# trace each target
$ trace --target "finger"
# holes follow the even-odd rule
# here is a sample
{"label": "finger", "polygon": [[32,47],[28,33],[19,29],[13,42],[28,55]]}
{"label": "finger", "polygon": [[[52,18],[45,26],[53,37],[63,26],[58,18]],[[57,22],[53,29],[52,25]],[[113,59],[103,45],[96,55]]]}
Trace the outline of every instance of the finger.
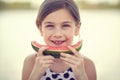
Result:
{"label": "finger", "polygon": [[49,47],[41,47],[38,51],[37,57],[38,56],[43,56],[43,53],[42,55],[43,51],[44,51]]}
{"label": "finger", "polygon": [[50,56],[38,56],[36,59],[36,61],[40,64],[46,65],[47,64],[53,64],[55,60],[54,61],[54,57]]}
{"label": "finger", "polygon": [[45,64],[53,64],[54,62],[54,60],[42,60],[41,62]]}
{"label": "finger", "polygon": [[76,64],[76,60],[75,62],[65,59],[67,58],[62,58],[61,56],[61,58],[65,64],[66,64],[70,67],[73,68]]}
{"label": "finger", "polygon": [[56,59],[52,56],[48,55],[49,56],[45,56],[44,55],[43,60],[52,60]]}
{"label": "finger", "polygon": [[48,64],[43,65],[47,68],[53,65],[52,63]]}
{"label": "finger", "polygon": [[62,57],[61,58],[62,60],[66,62],[74,65],[76,62],[75,60],[72,60],[68,58]]}
{"label": "finger", "polygon": [[70,46],[67,47],[72,51],[75,56],[80,57],[80,55],[78,51],[72,47]]}
{"label": "finger", "polygon": [[67,62],[64,60],[62,61],[70,67],[72,67],[73,64],[71,64]]}
{"label": "finger", "polygon": [[78,57],[68,54],[64,53],[59,54],[62,56],[60,57],[68,58],[72,60],[78,61]]}

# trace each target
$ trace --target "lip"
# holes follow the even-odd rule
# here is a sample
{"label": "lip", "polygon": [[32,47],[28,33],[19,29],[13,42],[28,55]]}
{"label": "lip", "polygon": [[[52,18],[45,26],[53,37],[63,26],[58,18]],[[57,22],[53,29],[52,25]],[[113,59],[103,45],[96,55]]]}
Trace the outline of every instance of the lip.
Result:
{"label": "lip", "polygon": [[51,40],[52,44],[55,46],[61,46],[67,41],[63,40]]}

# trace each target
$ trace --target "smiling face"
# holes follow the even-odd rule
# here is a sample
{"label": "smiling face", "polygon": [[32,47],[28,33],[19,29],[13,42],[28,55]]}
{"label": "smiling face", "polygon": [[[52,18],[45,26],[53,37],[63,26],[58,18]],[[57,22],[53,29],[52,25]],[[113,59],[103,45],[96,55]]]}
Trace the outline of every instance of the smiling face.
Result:
{"label": "smiling face", "polygon": [[75,21],[69,12],[65,9],[60,9],[58,10],[53,12],[46,16],[44,20],[43,20],[41,25],[39,26],[39,30],[40,30],[42,37],[43,35],[44,41],[45,41],[47,45],[52,46],[66,46],[71,44],[73,40],[74,35],[79,35],[79,32],[80,24],[77,24],[77,26]]}

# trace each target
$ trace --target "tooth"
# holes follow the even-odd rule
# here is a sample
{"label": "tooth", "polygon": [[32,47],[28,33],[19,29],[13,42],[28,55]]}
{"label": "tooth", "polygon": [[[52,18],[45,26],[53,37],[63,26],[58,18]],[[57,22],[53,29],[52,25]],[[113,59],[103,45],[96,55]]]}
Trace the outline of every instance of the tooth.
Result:
{"label": "tooth", "polygon": [[61,42],[57,41],[56,41],[57,44]]}
{"label": "tooth", "polygon": [[56,41],[57,44],[62,43],[60,41]]}

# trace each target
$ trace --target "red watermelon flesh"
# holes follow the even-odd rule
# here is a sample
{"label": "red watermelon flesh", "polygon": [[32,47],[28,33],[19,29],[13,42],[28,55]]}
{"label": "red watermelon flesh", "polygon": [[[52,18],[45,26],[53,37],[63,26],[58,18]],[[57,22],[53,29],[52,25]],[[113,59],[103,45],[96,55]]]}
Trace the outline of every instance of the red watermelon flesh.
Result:
{"label": "red watermelon flesh", "polygon": [[[32,41],[31,44],[33,48],[37,53],[39,49],[40,48],[44,46],[49,48],[43,52],[45,56],[46,55],[51,55],[55,57],[55,58],[59,58],[60,56],[61,51],[62,52],[70,54],[73,54],[69,49],[67,46],[62,46],[56,47],[58,46],[52,46],[42,45],[36,42],[37,41]],[[77,44],[72,45],[70,45],[78,51],[81,49],[82,45],[82,40],[76,43]]]}

